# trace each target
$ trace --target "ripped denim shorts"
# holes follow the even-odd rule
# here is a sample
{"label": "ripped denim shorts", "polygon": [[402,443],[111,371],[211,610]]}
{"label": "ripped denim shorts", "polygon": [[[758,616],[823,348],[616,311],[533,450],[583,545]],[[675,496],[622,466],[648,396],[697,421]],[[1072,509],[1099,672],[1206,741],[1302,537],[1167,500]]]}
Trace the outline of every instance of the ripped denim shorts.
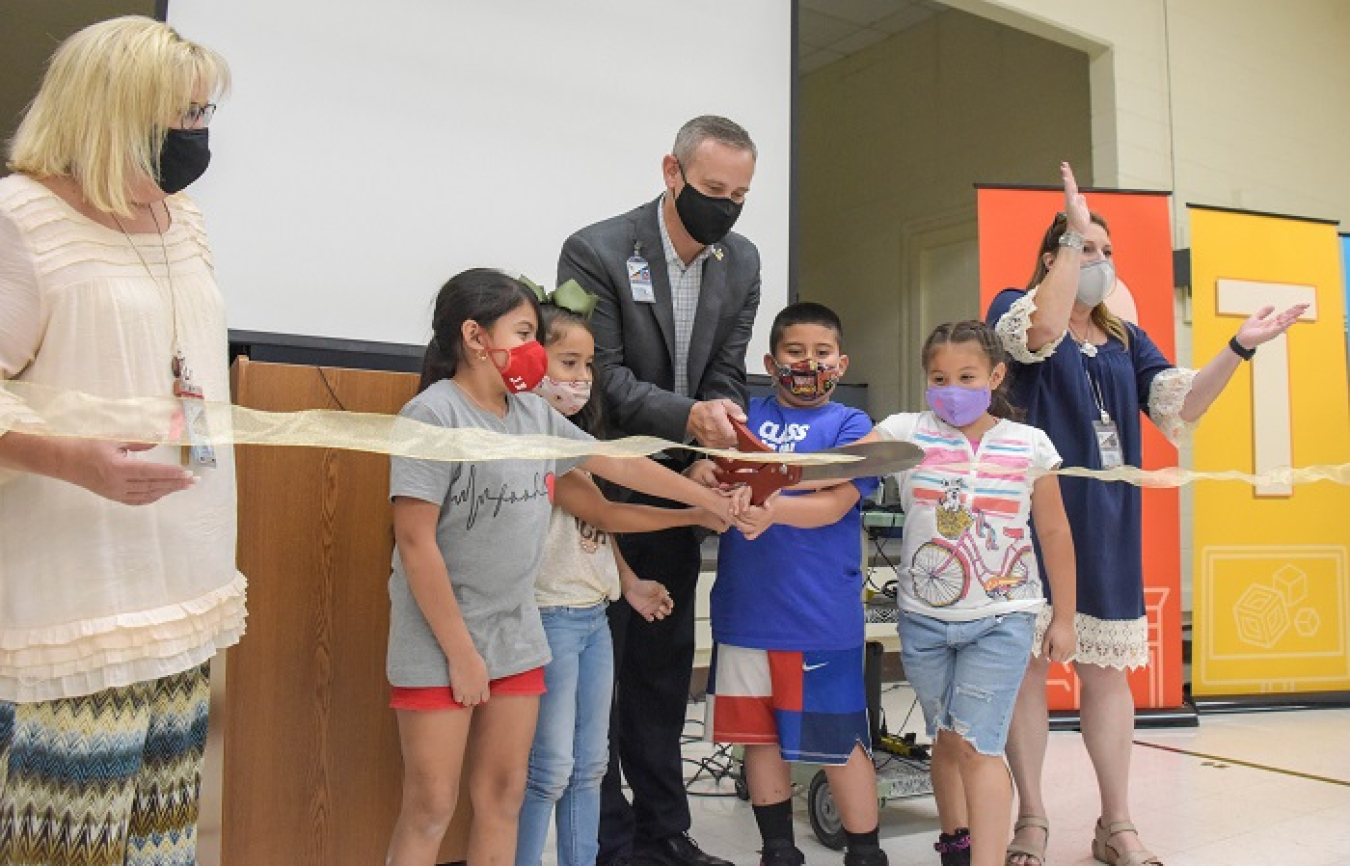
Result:
{"label": "ripped denim shorts", "polygon": [[1013,708],[1029,659],[1036,612],[1016,612],[967,621],[943,621],[904,610],[898,626],[904,670],[924,712],[929,736],[934,738],[940,728],[958,733],[984,755],[1003,755]]}

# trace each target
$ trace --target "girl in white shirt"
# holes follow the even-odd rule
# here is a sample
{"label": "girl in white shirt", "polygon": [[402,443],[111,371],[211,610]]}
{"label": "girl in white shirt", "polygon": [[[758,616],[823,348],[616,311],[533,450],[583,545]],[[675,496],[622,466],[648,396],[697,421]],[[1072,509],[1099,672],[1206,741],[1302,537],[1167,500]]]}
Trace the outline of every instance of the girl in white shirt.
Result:
{"label": "girl in white shirt", "polygon": [[[551,817],[555,815],[558,866],[593,866],[598,852],[600,788],[609,760],[608,734],[615,662],[606,609],[621,596],[645,620],[662,619],[672,610],[672,599],[662,584],[641,579],[628,567],[610,534],[700,525],[719,530],[726,526],[703,508],[673,509],[608,501],[586,471],[576,468],[558,478],[543,562],[536,583],[536,598],[553,659],[544,668],[547,692],[542,696],[519,827],[516,866],[540,866]],[[603,411],[593,361],[596,346],[587,320],[594,298],[570,282],[541,305],[541,334],[548,357],[548,372],[536,391],[585,432],[603,436]]]}
{"label": "girl in white shirt", "polygon": [[[1013,411],[999,392],[1007,373],[1002,346],[993,330],[980,321],[940,325],[926,341],[922,355],[930,412],[891,415],[874,428],[877,438],[916,442],[928,452],[922,465],[901,475],[901,494],[906,515],[898,599],[903,615],[899,626],[904,666],[934,738],[931,773],[943,831],[937,846],[945,866],[958,863],[991,866],[1003,863],[1012,793],[1004,752],[1013,705],[1030,656],[1036,611],[1044,605],[1040,570],[1028,523],[1034,516],[1040,556],[1056,599],[1073,599],[1075,588],[1075,557],[1056,477],[1046,472],[1059,466],[1059,456],[1043,431],[1009,419]],[[1041,651],[1057,662],[1068,660],[1074,651],[1073,604],[1057,605]]]}

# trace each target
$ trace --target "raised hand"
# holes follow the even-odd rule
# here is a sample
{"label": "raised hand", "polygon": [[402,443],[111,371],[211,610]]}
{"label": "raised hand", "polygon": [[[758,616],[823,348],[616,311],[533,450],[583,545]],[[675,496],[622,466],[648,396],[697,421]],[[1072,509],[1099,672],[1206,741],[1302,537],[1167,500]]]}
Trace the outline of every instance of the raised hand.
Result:
{"label": "raised hand", "polygon": [[1067,230],[1082,234],[1086,233],[1091,223],[1091,216],[1085,197],[1080,192],[1072,169],[1068,162],[1061,162],[1060,169],[1064,187],[1065,202],[1064,209],[1066,217]]}
{"label": "raised hand", "polygon": [[1287,331],[1308,308],[1309,304],[1298,304],[1280,313],[1274,315],[1274,307],[1270,305],[1263,307],[1246,320],[1237,332],[1236,340],[1243,348],[1252,349],[1277,337]]}

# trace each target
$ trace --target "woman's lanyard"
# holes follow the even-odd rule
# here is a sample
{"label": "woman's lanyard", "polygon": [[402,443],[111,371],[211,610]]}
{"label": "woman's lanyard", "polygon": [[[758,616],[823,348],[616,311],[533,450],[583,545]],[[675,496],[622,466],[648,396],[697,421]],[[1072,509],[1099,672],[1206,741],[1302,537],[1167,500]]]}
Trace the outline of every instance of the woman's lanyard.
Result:
{"label": "woman's lanyard", "polygon": [[1091,371],[1087,356],[1083,355],[1082,360],[1083,369],[1088,381],[1090,393],[1096,405],[1099,417],[1092,424],[1102,468],[1107,469],[1115,468],[1124,465],[1123,452],[1118,428],[1106,408],[1102,390],[1098,379]]}

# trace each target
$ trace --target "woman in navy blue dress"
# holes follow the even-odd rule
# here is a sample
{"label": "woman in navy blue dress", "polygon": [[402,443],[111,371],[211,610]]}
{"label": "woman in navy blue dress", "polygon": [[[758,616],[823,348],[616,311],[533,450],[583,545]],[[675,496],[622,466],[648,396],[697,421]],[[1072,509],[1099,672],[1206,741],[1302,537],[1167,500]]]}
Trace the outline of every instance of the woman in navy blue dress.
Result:
{"label": "woman in navy blue dress", "polygon": [[[1304,310],[1298,306],[1275,316],[1269,306],[1245,321],[1229,345],[1201,370],[1180,369],[1167,360],[1143,330],[1111,313],[1104,301],[1116,284],[1107,222],[1090,212],[1067,163],[1061,163],[1066,205],[1047,231],[1038,250],[1036,270],[1025,291],[1009,289],[996,296],[987,315],[1013,360],[1013,402],[1027,412],[1027,422],[1046,431],[1067,465],[1096,469],[1140,464],[1142,411],[1173,442],[1198,420],[1257,346],[1285,332]],[[1127,671],[1149,663],[1143,588],[1140,489],[1131,484],[1062,477],[1061,487],[1078,557],[1076,670],[1081,686],[1081,731],[1098,780],[1102,809],[1091,848],[1101,861],[1122,866],[1153,866],[1162,862],[1144,849],[1129,819],[1128,780],[1134,713]],[[1048,830],[1041,793],[1041,772],[1047,746],[1046,657],[1031,660],[1015,709],[1007,749],[1019,799],[1019,820],[1007,861],[1018,866],[1042,866]],[[1034,646],[1051,612],[1046,606]]]}

